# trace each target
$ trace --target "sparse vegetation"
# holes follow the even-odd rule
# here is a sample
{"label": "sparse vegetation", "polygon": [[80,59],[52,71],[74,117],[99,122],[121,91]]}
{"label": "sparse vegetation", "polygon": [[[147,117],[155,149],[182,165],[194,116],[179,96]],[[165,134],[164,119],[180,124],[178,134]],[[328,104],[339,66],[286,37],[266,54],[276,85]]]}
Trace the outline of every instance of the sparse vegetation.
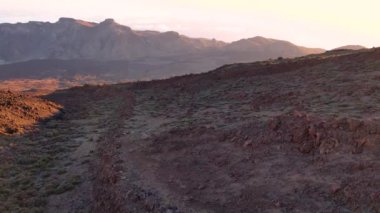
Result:
{"label": "sparse vegetation", "polygon": [[[0,136],[0,212],[37,211],[55,212],[60,209],[98,211],[110,210],[114,212],[163,212],[200,211],[233,212],[268,211],[301,212],[316,211],[327,212],[342,211],[375,212],[380,210],[379,173],[380,135],[379,120],[378,69],[379,49],[356,51],[337,51],[293,59],[276,60],[246,64],[227,65],[210,73],[180,77],[161,81],[141,82],[108,86],[94,86],[78,87],[51,94],[48,98],[65,107],[64,118],[39,123],[38,130],[14,135]],[[8,106],[14,103],[3,102]]]}
{"label": "sparse vegetation", "polygon": [[34,97],[26,95],[19,93],[13,93],[9,91],[0,91],[0,134],[6,134],[10,135],[15,134],[22,134],[27,129],[34,125],[39,121],[53,116],[58,113],[59,113],[60,107],[59,105]]}

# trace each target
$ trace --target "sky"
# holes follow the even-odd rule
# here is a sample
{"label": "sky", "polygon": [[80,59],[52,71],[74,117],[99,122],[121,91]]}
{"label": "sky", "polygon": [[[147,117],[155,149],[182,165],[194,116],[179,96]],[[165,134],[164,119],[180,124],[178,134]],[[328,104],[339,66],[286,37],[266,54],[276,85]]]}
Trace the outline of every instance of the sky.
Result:
{"label": "sky", "polygon": [[230,0],[226,1],[220,0],[0,0],[0,23],[11,23],[33,21],[44,21],[55,22],[61,17],[70,17],[88,21],[99,22],[107,18],[113,18],[118,23],[129,26],[137,30],[175,31],[191,37],[213,38],[229,42],[245,38],[260,36],[290,41],[296,44],[309,47],[318,47],[328,49],[350,44],[359,44],[367,47],[380,46],[380,29],[379,25],[380,17],[380,0],[243,0]]}

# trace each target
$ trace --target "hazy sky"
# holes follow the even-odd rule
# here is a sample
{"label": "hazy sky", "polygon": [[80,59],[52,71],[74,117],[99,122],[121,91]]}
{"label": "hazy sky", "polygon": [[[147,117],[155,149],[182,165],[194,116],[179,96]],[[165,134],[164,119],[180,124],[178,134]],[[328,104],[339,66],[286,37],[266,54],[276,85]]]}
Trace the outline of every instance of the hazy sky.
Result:
{"label": "hazy sky", "polygon": [[380,17],[380,0],[374,0],[244,0],[230,0],[226,1],[220,0],[0,0],[0,22],[25,22],[31,20],[56,22],[59,17],[70,17],[97,22],[107,18],[113,18],[118,22],[129,26],[135,29],[146,29],[164,31],[173,30],[192,37],[199,37],[214,38],[226,41],[231,41],[260,35],[267,37],[288,40],[297,44],[312,47],[332,48],[348,44],[360,44],[369,47],[380,46],[380,29],[379,25]]}

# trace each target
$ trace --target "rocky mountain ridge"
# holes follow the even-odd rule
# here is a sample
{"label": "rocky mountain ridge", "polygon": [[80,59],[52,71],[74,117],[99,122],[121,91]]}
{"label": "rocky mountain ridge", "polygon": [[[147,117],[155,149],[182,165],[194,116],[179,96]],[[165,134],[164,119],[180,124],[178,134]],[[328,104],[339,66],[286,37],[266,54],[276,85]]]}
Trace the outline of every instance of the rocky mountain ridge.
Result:
{"label": "rocky mountain ridge", "polygon": [[192,38],[182,35],[177,32],[136,31],[126,26],[119,24],[112,19],[107,19],[99,23],[90,22],[69,18],[60,18],[56,23],[45,22],[35,22],[8,24],[0,24],[0,63],[11,64],[0,66],[0,80],[25,79],[58,78],[62,81],[71,80],[78,77],[78,75],[114,82],[159,79],[175,76],[209,71],[226,64],[250,62],[272,59],[280,57],[289,58],[324,52],[323,49],[301,47],[286,41],[265,38],[259,36],[230,43],[219,41],[214,39]]}
{"label": "rocky mountain ridge", "polygon": [[[107,19],[102,22],[98,23],[89,22],[70,18],[61,18],[56,23],[42,22],[34,22],[11,24],[0,24],[0,60],[7,62],[23,61],[35,59],[83,59],[106,60],[134,60],[144,58],[171,57],[182,55],[199,54],[207,54],[216,55],[227,52],[257,52],[261,54],[258,55],[273,56],[294,57],[314,53],[319,53],[324,51],[320,49],[302,48],[288,42],[260,37],[245,39],[236,42],[228,43],[212,39],[202,39],[190,38],[175,32],[134,31],[129,27],[119,24],[112,19]],[[267,54],[260,53],[268,49],[269,53]]]}

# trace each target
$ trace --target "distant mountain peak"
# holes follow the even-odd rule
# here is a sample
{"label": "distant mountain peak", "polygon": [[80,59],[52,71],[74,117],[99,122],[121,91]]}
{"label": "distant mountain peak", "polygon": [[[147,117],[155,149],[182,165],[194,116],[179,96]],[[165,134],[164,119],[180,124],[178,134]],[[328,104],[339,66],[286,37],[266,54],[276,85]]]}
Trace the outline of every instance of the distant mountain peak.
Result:
{"label": "distant mountain peak", "polygon": [[343,46],[333,49],[334,50],[354,50],[367,49],[367,47],[360,45],[347,45]]}
{"label": "distant mountain peak", "polygon": [[169,32],[164,32],[162,35],[168,39],[170,39],[175,40],[180,38],[181,36],[178,32],[172,31],[167,31]]}
{"label": "distant mountain peak", "polygon": [[103,22],[99,23],[101,24],[106,25],[112,25],[117,24],[114,19],[110,18],[105,19]]}
{"label": "distant mountain peak", "polygon": [[272,40],[272,39],[261,36],[254,36],[256,37],[248,38],[248,40]]}
{"label": "distant mountain peak", "polygon": [[77,19],[71,18],[62,17],[58,20],[57,24],[62,24],[67,25],[78,24],[82,26],[89,27],[93,27],[97,24],[95,23],[89,22]]}
{"label": "distant mountain peak", "polygon": [[59,17],[58,23],[75,23],[76,21],[77,20],[73,18],[61,17],[60,19]]}

